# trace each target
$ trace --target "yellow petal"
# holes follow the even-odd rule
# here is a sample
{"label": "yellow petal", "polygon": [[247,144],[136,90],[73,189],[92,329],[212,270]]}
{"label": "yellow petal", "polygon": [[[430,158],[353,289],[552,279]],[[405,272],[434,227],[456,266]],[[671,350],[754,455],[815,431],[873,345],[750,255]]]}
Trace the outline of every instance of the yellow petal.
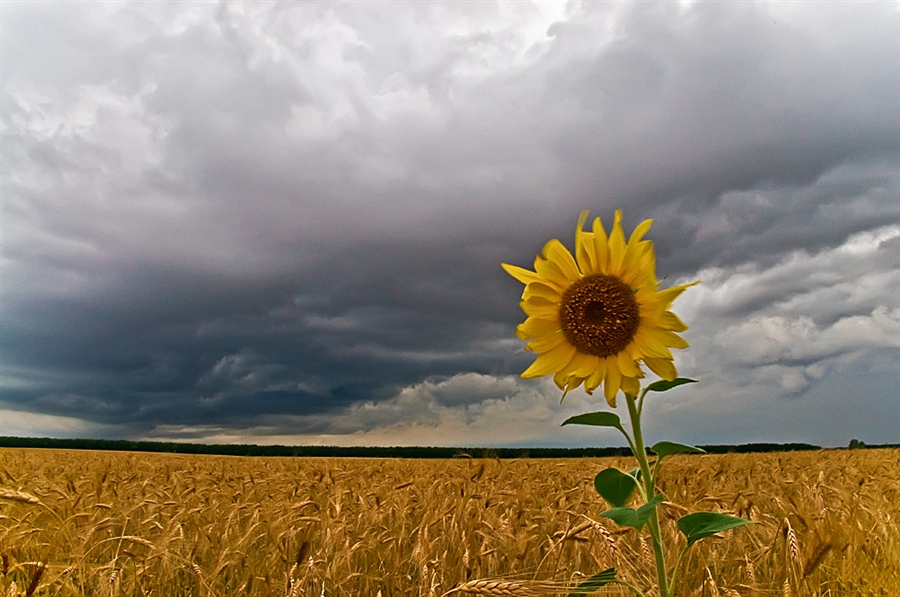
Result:
{"label": "yellow petal", "polygon": [[519,334],[520,339],[536,338],[548,335],[560,331],[560,324],[558,319],[551,319],[536,317],[530,317],[516,327]]}
{"label": "yellow petal", "polygon": [[628,243],[628,247],[636,247],[646,233],[648,232],[652,225],[653,221],[652,219],[647,219],[637,226],[630,236]]}
{"label": "yellow petal", "polygon": [[646,358],[647,355],[643,353],[640,349],[639,345],[632,341],[624,351],[635,361],[638,362]]}
{"label": "yellow petal", "polygon": [[525,284],[537,281],[543,281],[543,279],[536,273],[514,265],[502,263],[501,266],[506,272],[519,281]]}
{"label": "yellow petal", "polygon": [[589,233],[584,232],[583,227],[589,212],[586,210],[581,212],[577,224],[575,236],[575,243],[576,261],[581,272],[585,275],[596,273],[595,266],[593,235]]}
{"label": "yellow petal", "polygon": [[622,391],[633,396],[637,396],[640,391],[640,383],[639,378],[629,377],[623,377],[622,382]]}
{"label": "yellow petal", "polygon": [[524,378],[532,378],[541,377],[561,370],[568,364],[575,352],[575,347],[568,343],[563,343],[555,348],[538,356],[536,360],[520,376]]}
{"label": "yellow petal", "polygon": [[569,364],[568,368],[573,375],[583,378],[586,378],[592,374],[598,367],[600,359],[593,355],[577,352]]}
{"label": "yellow petal", "polygon": [[650,228],[653,221],[648,219],[642,222],[633,232],[626,246],[625,253],[623,259],[623,275],[627,275],[630,272],[641,273],[640,264],[648,244],[652,247],[652,241],[641,241],[642,238]]}
{"label": "yellow petal", "polygon": [[645,328],[639,327],[632,340],[632,342],[643,357],[648,357],[672,359],[671,353],[663,341],[658,337],[656,333]]}
{"label": "yellow petal", "polygon": [[560,401],[562,402],[568,392],[576,388],[581,385],[583,378],[570,374],[568,367],[554,375],[553,380],[557,387],[564,391]]}
{"label": "yellow petal", "polygon": [[658,326],[663,329],[669,330],[673,332],[683,332],[689,329],[678,316],[670,311],[664,311],[659,317],[659,321]]}
{"label": "yellow petal", "polygon": [[620,389],[621,385],[622,375],[615,356],[610,356],[606,358],[606,378],[604,382],[604,394],[608,404],[612,407],[615,407],[616,396]]}
{"label": "yellow petal", "polygon": [[667,308],[682,292],[690,287],[698,284],[701,282],[697,281],[692,283],[676,286],[657,292],[656,301],[664,303]]}
{"label": "yellow petal", "polygon": [[562,273],[568,280],[573,281],[580,279],[581,276],[576,262],[567,248],[557,239],[552,239],[545,244],[541,254],[547,259],[557,265]]}
{"label": "yellow petal", "polygon": [[525,313],[529,316],[548,318],[558,317],[559,307],[559,303],[537,297],[533,297],[520,302],[520,306]]}
{"label": "yellow petal", "polygon": [[656,309],[647,308],[638,301],[640,326],[645,328],[654,329],[663,329],[662,323],[663,321],[663,312]]}
{"label": "yellow petal", "polygon": [[584,380],[583,379],[572,376],[565,382],[565,387],[560,389],[564,390],[560,400],[561,405],[567,394],[581,385]]}
{"label": "yellow petal", "polygon": [[602,358],[598,358],[597,365],[593,373],[585,379],[585,389],[588,394],[592,394],[594,390],[602,384],[606,376],[606,360]]}
{"label": "yellow petal", "polygon": [[526,345],[526,349],[538,353],[544,353],[556,347],[565,341],[565,336],[560,332],[556,332],[537,338]]}
{"label": "yellow petal", "polygon": [[610,255],[609,268],[607,273],[612,276],[621,277],[622,271],[622,265],[626,246],[625,243],[624,232],[621,224],[622,214],[621,210],[616,210],[614,222],[609,238],[609,247]]}
{"label": "yellow petal", "polygon": [[677,378],[677,371],[674,365],[673,361],[667,359],[649,358],[645,358],[644,361],[650,370],[661,378],[668,381],[672,381]]}
{"label": "yellow petal", "polygon": [[[556,386],[560,389],[565,391],[566,390],[569,377],[568,373],[564,371],[560,371],[553,375],[553,380]],[[565,392],[563,396],[565,396]]]}
{"label": "yellow petal", "polygon": [[631,244],[627,246],[623,260],[621,277],[624,282],[634,287],[651,287],[655,289],[657,285],[655,274],[655,252],[651,241],[640,241],[639,243]]}
{"label": "yellow petal", "polygon": [[[645,277],[647,286],[652,287],[654,291],[658,288],[658,282],[656,278],[656,270],[655,249],[653,243],[648,241],[641,241],[641,255],[638,260],[638,267]],[[639,285],[643,286],[645,283],[643,277]]]}
{"label": "yellow petal", "polygon": [[689,348],[689,343],[673,332],[664,330],[653,331],[653,334],[659,337],[661,341],[665,343],[665,345],[672,348],[680,349]]}
{"label": "yellow petal", "polygon": [[535,260],[534,264],[535,270],[545,283],[552,285],[558,288],[561,292],[570,286],[573,280],[565,275],[557,264],[553,262],[538,256]]}
{"label": "yellow petal", "polygon": [[579,215],[576,228],[576,242],[578,241],[579,235],[583,232],[583,228],[589,214],[589,210],[582,210]]}
{"label": "yellow petal", "polygon": [[522,298],[527,300],[532,297],[537,297],[546,299],[552,302],[560,303],[562,295],[556,288],[541,281],[535,281],[526,285]]}
{"label": "yellow petal", "polygon": [[602,223],[602,221],[599,217],[594,219],[593,225],[593,229],[595,253],[595,273],[600,273],[604,274],[608,273],[609,267],[609,247],[607,235]]}
{"label": "yellow petal", "polygon": [[654,279],[653,284],[644,285],[640,285],[636,288],[634,297],[641,306],[658,311],[664,311],[667,305],[659,300],[659,294],[657,291],[657,284]]}
{"label": "yellow petal", "polygon": [[623,376],[636,377],[639,375],[640,371],[634,359],[631,358],[625,351],[621,351],[616,357],[617,364]]}
{"label": "yellow petal", "polygon": [[567,382],[567,386],[565,391],[568,392],[573,390],[579,387],[583,383],[584,379],[576,376],[571,376]]}

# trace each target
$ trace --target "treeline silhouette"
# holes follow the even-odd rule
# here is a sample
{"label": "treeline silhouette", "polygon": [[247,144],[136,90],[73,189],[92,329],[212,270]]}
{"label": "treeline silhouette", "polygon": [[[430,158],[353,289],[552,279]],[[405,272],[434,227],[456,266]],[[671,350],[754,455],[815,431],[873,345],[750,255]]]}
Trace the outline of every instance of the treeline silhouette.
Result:
{"label": "treeline silhouette", "polygon": [[[0,447],[12,447],[169,453],[244,456],[303,457],[407,458],[453,458],[460,457],[508,459],[519,458],[570,458],[624,456],[631,454],[627,447],[551,448],[547,447],[529,448],[465,448],[443,447],[362,447],[260,445],[250,444],[209,444],[91,439],[71,439],[0,437]],[[740,445],[705,445],[701,447],[709,453],[739,453],[818,450],[820,446],[802,443],[753,443]],[[873,448],[885,446],[865,446]]]}

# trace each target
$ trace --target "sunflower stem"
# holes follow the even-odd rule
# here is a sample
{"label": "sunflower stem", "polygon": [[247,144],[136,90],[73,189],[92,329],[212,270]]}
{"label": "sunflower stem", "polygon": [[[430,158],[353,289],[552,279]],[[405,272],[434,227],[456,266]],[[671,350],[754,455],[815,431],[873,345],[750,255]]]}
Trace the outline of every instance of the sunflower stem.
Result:
{"label": "sunflower stem", "polygon": [[[640,421],[641,413],[635,396],[625,393],[632,429],[632,433],[634,442],[632,447],[633,452],[639,463],[647,501],[651,500],[656,496],[655,481],[655,475],[651,474]],[[653,508],[648,521],[648,526],[651,536],[655,557],[657,573],[659,584],[659,592],[661,597],[671,597],[670,589],[666,569],[664,551],[661,538],[661,533],[657,509]]]}

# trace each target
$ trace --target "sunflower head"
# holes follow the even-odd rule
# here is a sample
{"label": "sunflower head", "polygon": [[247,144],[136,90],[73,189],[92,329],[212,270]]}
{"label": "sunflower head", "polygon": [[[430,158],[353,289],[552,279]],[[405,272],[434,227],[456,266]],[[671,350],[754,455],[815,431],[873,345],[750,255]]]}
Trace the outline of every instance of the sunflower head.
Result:
{"label": "sunflower head", "polygon": [[585,210],[579,217],[575,235],[575,256],[557,239],[549,241],[534,261],[534,271],[507,264],[501,264],[507,272],[525,285],[521,306],[528,318],[517,327],[517,334],[538,357],[521,376],[528,378],[553,374],[555,383],[565,394],[583,384],[588,395],[602,385],[607,402],[614,407],[619,390],[634,395],[639,392],[644,365],[661,378],[671,381],[678,377],[670,348],[686,348],[689,344],[676,334],[689,329],[668,307],[692,283],[659,290],[655,272],[655,253],[652,241],[643,240],[653,221],[643,221],[626,241],[621,224],[621,211],[616,211],[612,228],[608,235],[600,218],[594,218],[592,232],[583,230],[588,214]]}

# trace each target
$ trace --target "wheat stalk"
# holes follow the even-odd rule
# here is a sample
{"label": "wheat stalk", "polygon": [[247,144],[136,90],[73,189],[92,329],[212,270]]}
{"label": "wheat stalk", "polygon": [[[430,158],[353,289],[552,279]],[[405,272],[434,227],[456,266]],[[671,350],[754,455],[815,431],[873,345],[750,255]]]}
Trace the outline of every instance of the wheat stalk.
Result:
{"label": "wheat stalk", "polygon": [[106,582],[108,587],[109,594],[111,597],[118,594],[119,584],[119,576],[120,572],[119,569],[114,567]]}
{"label": "wheat stalk", "polygon": [[611,559],[615,565],[619,551],[619,550],[614,537],[610,531],[609,532],[601,522],[591,520],[592,527],[603,539],[609,548]]}
{"label": "wheat stalk", "polygon": [[708,567],[705,570],[706,574],[706,578],[703,583],[704,592],[708,588],[710,597],[720,597],[717,585]]}
{"label": "wheat stalk", "polygon": [[803,569],[802,578],[806,578],[812,574],[819,566],[828,552],[835,546],[831,540],[824,541],[826,542],[819,543],[808,559]]}
{"label": "wheat stalk", "polygon": [[47,564],[43,562],[39,562],[35,568],[32,578],[25,592],[25,597],[30,597],[36,590],[47,568]]}
{"label": "wheat stalk", "polygon": [[755,567],[752,561],[750,561],[745,555],[745,568],[748,580],[749,585],[755,588],[757,584],[757,580],[755,572]]}
{"label": "wheat stalk", "polygon": [[150,541],[141,537],[130,535],[123,535],[112,539],[126,540],[130,542],[135,543],[146,546],[146,547],[153,548],[154,544]]}
{"label": "wheat stalk", "polygon": [[645,539],[643,535],[639,535],[639,541],[642,553],[644,558],[646,562],[653,562],[654,557],[651,551],[648,543]]}
{"label": "wheat stalk", "polygon": [[559,538],[562,540],[575,540],[582,539],[578,536],[585,530],[592,527],[593,521],[589,520],[589,519],[582,523],[565,531],[561,531],[554,534],[554,538]]}
{"label": "wheat stalk", "polygon": [[287,597],[299,597],[301,587],[301,583],[292,578],[291,579],[288,588]]}

